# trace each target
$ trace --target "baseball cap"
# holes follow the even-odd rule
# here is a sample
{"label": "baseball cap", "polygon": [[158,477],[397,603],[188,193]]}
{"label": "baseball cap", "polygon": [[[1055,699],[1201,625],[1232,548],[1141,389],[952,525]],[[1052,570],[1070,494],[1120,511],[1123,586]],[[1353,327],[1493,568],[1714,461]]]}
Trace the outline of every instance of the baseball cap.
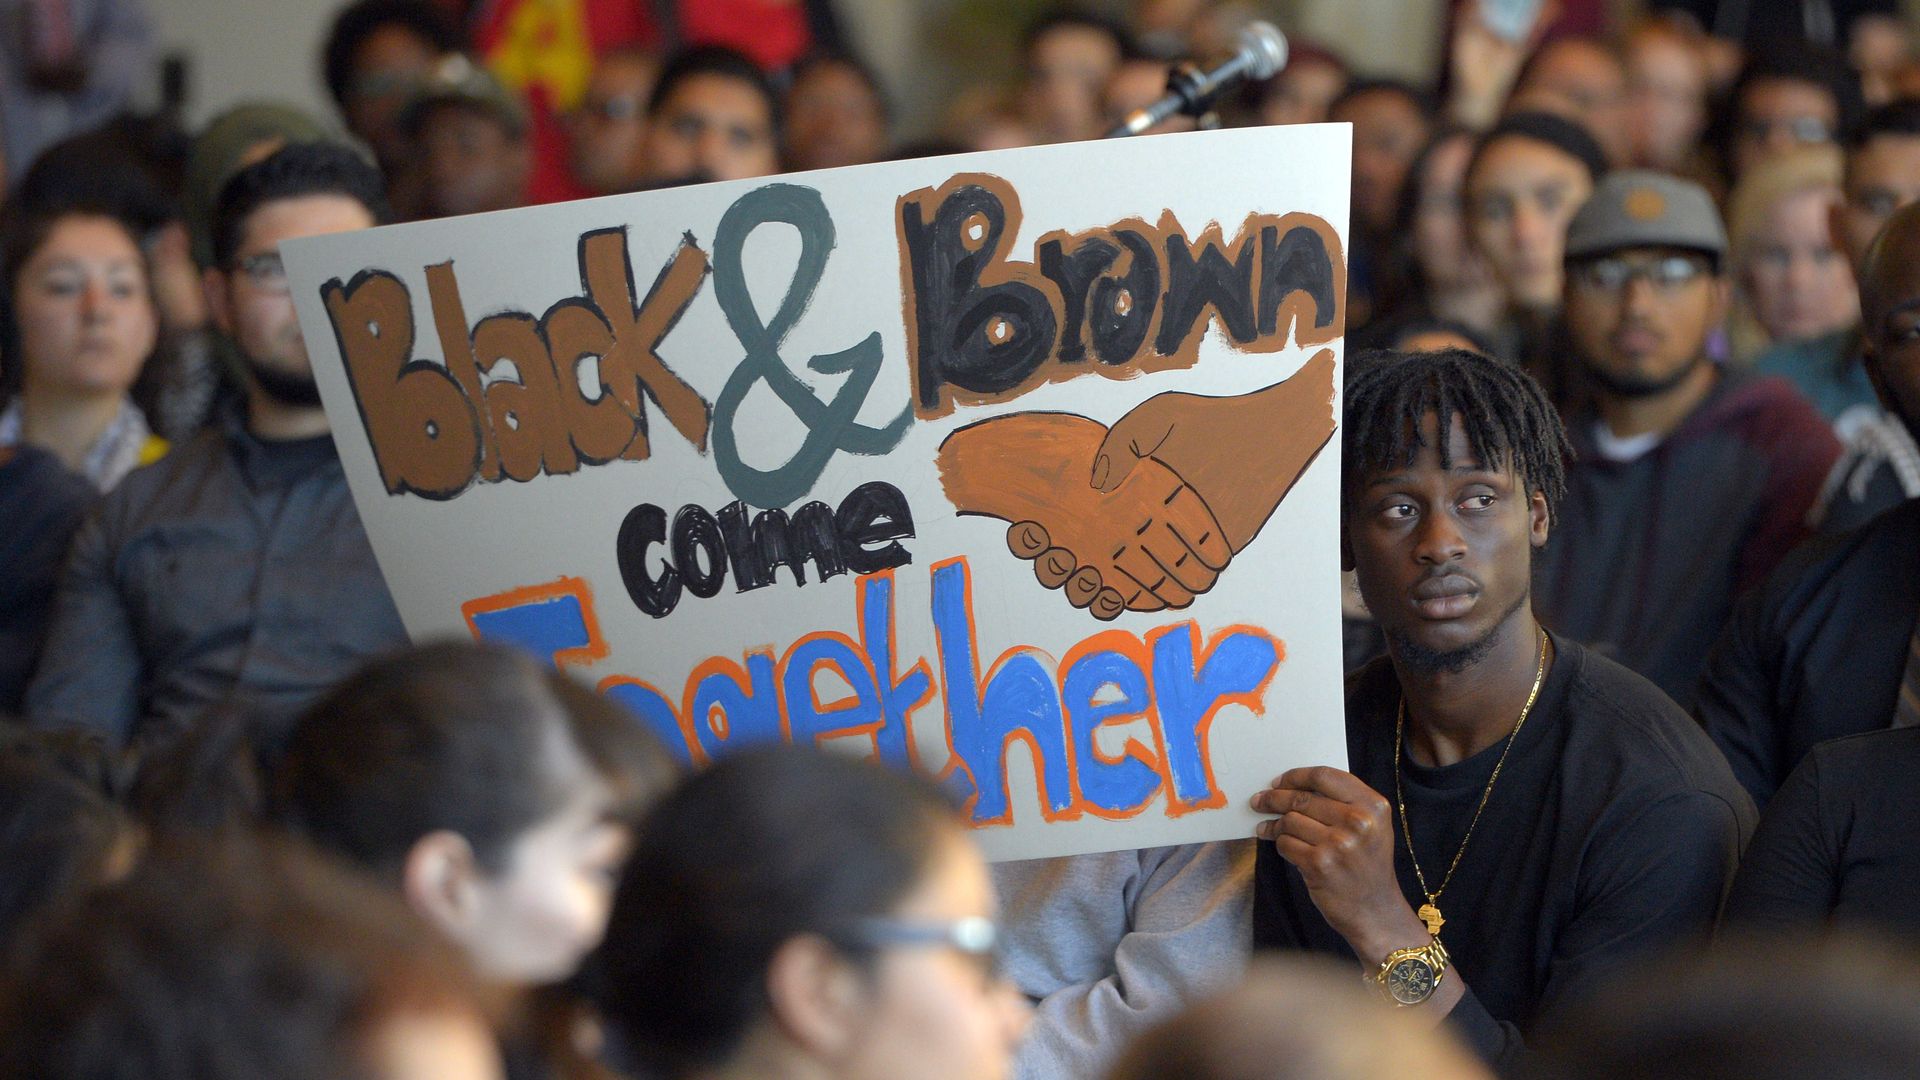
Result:
{"label": "baseball cap", "polygon": [[529,121],[525,108],[515,95],[484,67],[465,55],[452,52],[439,60],[400,113],[398,121],[404,131],[415,135],[429,110],[441,104],[458,104],[477,108],[494,116],[515,136],[525,134]]}
{"label": "baseball cap", "polygon": [[1570,221],[1565,247],[1565,259],[1570,261],[1635,247],[1662,247],[1695,250],[1723,259],[1729,246],[1722,219],[1709,193],[1697,183],[1654,170],[1633,169],[1611,172],[1600,180],[1591,196]]}

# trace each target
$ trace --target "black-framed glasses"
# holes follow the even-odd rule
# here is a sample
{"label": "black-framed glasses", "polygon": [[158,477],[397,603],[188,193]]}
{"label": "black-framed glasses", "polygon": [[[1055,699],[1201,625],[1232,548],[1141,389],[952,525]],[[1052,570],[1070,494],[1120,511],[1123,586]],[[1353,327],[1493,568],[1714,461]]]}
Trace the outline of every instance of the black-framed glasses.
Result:
{"label": "black-framed glasses", "polygon": [[1002,977],[999,954],[1000,932],[996,921],[982,916],[970,916],[949,921],[876,918],[859,920],[834,937],[848,945],[873,949],[922,946],[951,948],[977,962],[986,980],[991,983]]}
{"label": "black-framed glasses", "polygon": [[1679,289],[1707,275],[1710,269],[1699,257],[1687,255],[1672,254],[1649,259],[1609,256],[1582,262],[1573,267],[1571,273],[1576,284],[1592,291],[1614,293],[1622,291],[1635,279],[1645,280],[1658,291],[1669,292]]}
{"label": "black-framed glasses", "polygon": [[251,283],[262,291],[284,293],[288,291],[289,286],[283,261],[278,251],[269,251],[235,259],[233,264],[234,268],[246,276]]}

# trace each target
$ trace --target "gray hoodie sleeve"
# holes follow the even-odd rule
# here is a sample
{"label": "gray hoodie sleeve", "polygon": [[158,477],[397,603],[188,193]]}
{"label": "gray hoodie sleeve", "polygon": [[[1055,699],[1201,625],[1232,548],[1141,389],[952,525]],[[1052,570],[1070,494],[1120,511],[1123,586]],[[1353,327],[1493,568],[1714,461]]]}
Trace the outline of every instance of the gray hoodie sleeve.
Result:
{"label": "gray hoodie sleeve", "polygon": [[1239,840],[997,864],[993,870],[1001,900],[1008,974],[1037,1003],[1035,1017],[1016,1062],[1019,1080],[1078,1080],[1102,1075],[1135,1035],[1197,998],[1230,987],[1243,975],[1249,954],[1253,841]]}

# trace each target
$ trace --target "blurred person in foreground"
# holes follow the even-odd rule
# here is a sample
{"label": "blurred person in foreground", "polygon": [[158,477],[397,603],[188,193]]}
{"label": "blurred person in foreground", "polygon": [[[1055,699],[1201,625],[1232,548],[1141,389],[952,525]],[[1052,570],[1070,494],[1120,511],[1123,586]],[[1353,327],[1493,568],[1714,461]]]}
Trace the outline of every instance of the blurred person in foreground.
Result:
{"label": "blurred person in foreground", "polygon": [[103,1076],[147,1080],[501,1080],[501,1062],[493,1041],[493,1011],[454,950],[374,886],[290,843],[235,836],[218,843],[172,842],[153,849],[126,881],[94,891],[42,930],[0,985],[0,1078],[7,1080],[96,1080]]}
{"label": "blurred person in foreground", "polygon": [[1158,1080],[1172,1076],[1188,1080],[1390,1080],[1404,1075],[1409,1062],[1418,1062],[1420,1074],[1433,1080],[1491,1080],[1491,1073],[1449,1035],[1403,1015],[1355,985],[1347,971],[1329,961],[1268,957],[1257,962],[1244,980],[1231,989],[1196,1004],[1133,1041],[1107,1080]]}
{"label": "blurred person in foreground", "polygon": [[514,997],[531,1019],[508,1039],[509,1063],[516,1076],[591,1077],[591,1019],[562,987],[602,938],[616,882],[642,813],[676,778],[669,759],[636,718],[611,701],[512,647],[451,642],[402,650],[369,664],[319,701],[280,738],[256,737],[268,766],[267,815],[317,846],[366,870],[469,956],[481,977]]}
{"label": "blurred person in foreground", "polygon": [[1600,993],[1569,1009],[1544,1041],[1540,1080],[1803,1080],[1893,1080],[1909,1076],[1920,1055],[1920,957],[1904,944],[1871,938],[1821,938],[1808,934],[1786,936],[1724,935],[1705,956],[1695,949],[1623,973]]}
{"label": "blurred person in foreground", "polygon": [[835,1077],[845,1080],[1001,1079],[1010,1075],[1012,1053],[1032,1009],[997,966],[996,903],[987,866],[946,798],[927,780],[810,747],[778,746],[737,751],[689,779],[657,804],[639,830],[593,975],[615,1055],[639,1074],[668,1080],[720,1076],[736,1078]]}

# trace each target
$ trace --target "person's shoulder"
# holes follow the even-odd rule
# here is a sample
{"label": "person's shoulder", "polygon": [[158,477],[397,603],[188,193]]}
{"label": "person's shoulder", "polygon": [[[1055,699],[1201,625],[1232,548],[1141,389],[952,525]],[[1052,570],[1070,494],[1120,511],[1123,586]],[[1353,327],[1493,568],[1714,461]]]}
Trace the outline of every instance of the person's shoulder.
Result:
{"label": "person's shoulder", "polygon": [[1569,724],[1569,760],[1576,767],[1610,766],[1615,772],[1614,787],[1629,788],[1643,784],[1672,791],[1678,786],[1728,798],[1741,790],[1722,754],[1694,720],[1651,681],[1608,658],[1592,652],[1575,643],[1555,641],[1573,667],[1566,706]]}
{"label": "person's shoulder", "polygon": [[103,499],[102,514],[110,520],[141,520],[157,512],[164,514],[173,503],[183,485],[198,488],[209,473],[220,468],[229,452],[223,433],[208,428],[171,447],[162,456],[129,472]]}
{"label": "person's shoulder", "polygon": [[1818,744],[1807,754],[1807,761],[1824,776],[1840,777],[1851,783],[1863,777],[1884,774],[1907,776],[1920,769],[1920,726],[1876,730],[1839,737]]}
{"label": "person's shoulder", "polygon": [[1687,426],[1699,434],[1717,431],[1733,434],[1770,457],[1816,450],[1838,454],[1840,447],[1829,423],[1807,397],[1785,377],[1736,370],[1722,373],[1720,383]]}
{"label": "person's shoulder", "polygon": [[1911,499],[1885,511],[1859,527],[1843,533],[1817,535],[1792,550],[1769,575],[1760,588],[1758,604],[1766,616],[1790,614],[1822,595],[1857,587],[1849,572],[1856,568],[1885,573],[1889,567],[1903,565],[1916,543],[1920,543],[1920,499]]}
{"label": "person's shoulder", "polygon": [[22,443],[0,450],[0,483],[7,490],[31,498],[36,507],[51,506],[86,505],[97,495],[95,488],[85,477],[65,467],[55,455],[38,447]]}

